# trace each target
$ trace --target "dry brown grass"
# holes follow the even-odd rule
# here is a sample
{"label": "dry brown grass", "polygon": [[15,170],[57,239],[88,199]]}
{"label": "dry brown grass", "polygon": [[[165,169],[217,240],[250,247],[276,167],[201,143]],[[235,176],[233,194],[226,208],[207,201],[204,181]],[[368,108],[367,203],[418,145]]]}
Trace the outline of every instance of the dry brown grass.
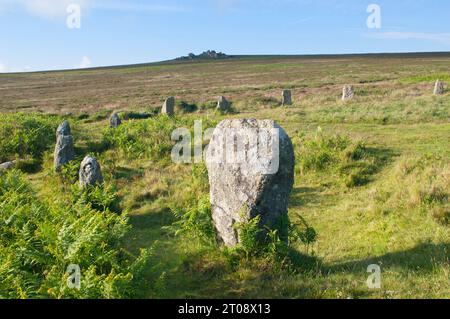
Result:
{"label": "dry brown grass", "polygon": [[401,80],[410,76],[420,74],[424,75],[446,72],[450,60],[450,56],[423,58],[399,56],[401,57],[384,57],[298,58],[289,57],[269,58],[246,58],[214,62],[163,64],[105,69],[58,72],[44,72],[28,74],[0,74],[0,112],[28,111],[38,111],[62,114],[69,113],[94,113],[100,110],[142,110],[153,106],[159,107],[166,96],[171,95],[189,102],[202,103],[214,100],[217,95],[226,95],[231,100],[249,104],[255,99],[267,97],[278,97],[282,88],[292,88],[295,100],[309,99],[320,104],[324,100],[332,100],[340,97],[342,85],[348,83],[356,85],[356,89],[364,88],[373,88],[377,92],[387,92],[394,97],[402,98],[411,96],[416,97],[431,91],[434,83],[402,84]]}

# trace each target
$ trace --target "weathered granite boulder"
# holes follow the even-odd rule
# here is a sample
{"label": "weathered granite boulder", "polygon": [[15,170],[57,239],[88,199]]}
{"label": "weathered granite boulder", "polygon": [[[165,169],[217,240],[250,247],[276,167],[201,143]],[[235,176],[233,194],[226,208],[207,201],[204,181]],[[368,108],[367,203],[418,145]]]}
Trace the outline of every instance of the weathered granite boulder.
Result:
{"label": "weathered granite boulder", "polygon": [[71,131],[69,123],[65,120],[58,128],[56,134],[56,142],[54,154],[54,167],[55,171],[60,171],[61,167],[74,159],[75,155],[73,138],[71,135]]}
{"label": "weathered granite boulder", "polygon": [[71,130],[70,125],[68,121],[65,121],[58,126],[56,134],[58,135],[62,135],[66,136],[71,135]]}
{"label": "weathered granite boulder", "polygon": [[79,182],[81,187],[94,186],[92,185],[98,184],[103,182],[103,178],[100,166],[98,162],[95,158],[90,156],[86,156],[82,161],[79,173]]}
{"label": "weathered granite boulder", "polygon": [[283,90],[282,93],[282,105],[285,106],[292,105],[292,94],[290,90]]}
{"label": "weathered granite boulder", "polygon": [[0,164],[0,171],[6,171],[11,169],[14,168],[15,164],[15,162],[13,161],[9,161],[11,162],[7,162]]}
{"label": "weathered granite boulder", "polygon": [[163,105],[161,113],[169,116],[173,116],[174,115],[175,103],[175,99],[174,97],[171,97],[167,98]]}
{"label": "weathered granite boulder", "polygon": [[295,160],[292,142],[284,130],[272,120],[240,119],[242,120],[224,120],[215,129],[206,153],[206,163],[209,175],[210,193],[210,198],[212,206],[212,218],[220,240],[227,246],[235,246],[240,240],[234,225],[260,216],[260,227],[264,232],[267,228],[280,230],[280,234],[284,236],[288,232],[283,221],[287,220],[288,201],[294,182],[294,170]]}
{"label": "weathered granite boulder", "polygon": [[349,85],[347,85],[343,87],[343,93],[342,100],[344,101],[353,99],[355,95],[353,86]]}
{"label": "weathered granite boulder", "polygon": [[444,83],[442,81],[438,80],[437,80],[435,84],[434,93],[434,95],[443,95],[444,93]]}
{"label": "weathered granite boulder", "polygon": [[116,128],[122,124],[121,120],[118,114],[117,113],[113,113],[110,118],[110,128]]}
{"label": "weathered granite boulder", "polygon": [[230,109],[231,105],[229,101],[223,96],[220,96],[218,97],[217,110],[222,111],[228,111]]}

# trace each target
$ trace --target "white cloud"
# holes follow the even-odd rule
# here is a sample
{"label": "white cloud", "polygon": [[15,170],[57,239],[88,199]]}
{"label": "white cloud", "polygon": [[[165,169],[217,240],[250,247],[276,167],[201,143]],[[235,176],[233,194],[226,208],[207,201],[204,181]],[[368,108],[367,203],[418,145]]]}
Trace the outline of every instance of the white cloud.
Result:
{"label": "white cloud", "polygon": [[13,72],[18,73],[27,72],[31,72],[34,70],[29,66],[25,66],[25,67],[12,70],[10,71]]}
{"label": "white cloud", "polygon": [[6,65],[1,62],[0,63],[0,73],[4,73],[8,72],[8,67]]}
{"label": "white cloud", "polygon": [[58,18],[63,18],[67,16],[67,9],[70,4],[76,4],[80,5],[82,11],[89,10],[104,10],[117,11],[140,12],[180,12],[188,10],[184,6],[176,5],[161,4],[136,1],[101,0],[0,0],[0,11],[16,6],[23,8],[31,15],[40,17],[53,19]]}
{"label": "white cloud", "polygon": [[378,33],[372,33],[364,35],[370,38],[378,39],[401,40],[406,40],[410,39],[419,40],[424,40],[441,43],[441,44],[450,45],[450,33],[432,33],[410,32],[380,32]]}
{"label": "white cloud", "polygon": [[77,68],[81,68],[82,69],[91,67],[91,61],[87,56],[83,56],[81,61],[79,65],[78,64]]}
{"label": "white cloud", "polygon": [[68,5],[73,4],[78,4],[82,9],[86,9],[92,0],[0,0],[0,11],[5,11],[11,8],[19,7],[24,9],[31,15],[40,17],[53,19],[56,18],[61,18],[67,16],[67,9]]}
{"label": "white cloud", "polygon": [[42,17],[51,18],[65,17],[67,14],[67,9],[70,4],[78,4],[82,8],[87,6],[88,1],[84,0],[21,0],[27,11],[34,15]]}

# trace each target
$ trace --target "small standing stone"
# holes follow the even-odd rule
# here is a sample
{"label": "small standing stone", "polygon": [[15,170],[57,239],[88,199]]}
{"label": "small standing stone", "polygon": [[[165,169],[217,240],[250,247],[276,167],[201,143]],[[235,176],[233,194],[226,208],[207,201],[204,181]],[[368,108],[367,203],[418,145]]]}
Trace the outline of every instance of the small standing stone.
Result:
{"label": "small standing stone", "polygon": [[228,111],[230,108],[230,104],[228,100],[223,96],[219,96],[218,98],[217,109],[220,111]]}
{"label": "small standing stone", "polygon": [[444,93],[444,83],[442,81],[438,80],[437,80],[435,84],[434,93],[434,95],[443,95]]}
{"label": "small standing stone", "polygon": [[15,163],[14,161],[10,161],[12,162],[7,162],[0,164],[0,171],[6,171],[12,169],[14,167]]}
{"label": "small standing stone", "polygon": [[169,116],[173,116],[174,114],[175,103],[175,99],[174,97],[171,97],[167,98],[163,105],[162,110],[162,114],[165,114]]}
{"label": "small standing stone", "polygon": [[74,159],[75,155],[73,139],[71,132],[70,126],[68,122],[64,121],[58,128],[56,134],[56,142],[54,154],[54,167],[56,172],[60,171],[61,167]]}
{"label": "small standing stone", "polygon": [[292,94],[290,90],[283,90],[282,93],[282,105],[285,106],[292,105]]}
{"label": "small standing stone", "polygon": [[122,124],[121,120],[118,114],[114,112],[110,118],[110,128],[116,128]]}
{"label": "small standing stone", "polygon": [[62,135],[66,136],[71,135],[71,130],[70,125],[68,121],[65,121],[59,125],[57,129],[57,135]]}
{"label": "small standing stone", "polygon": [[84,188],[88,186],[92,186],[99,183],[103,183],[103,178],[100,166],[98,162],[95,158],[90,156],[86,156],[82,161],[79,173],[79,180],[80,186]]}
{"label": "small standing stone", "polygon": [[343,93],[342,100],[344,101],[353,99],[355,95],[353,86],[349,85],[345,85],[343,89]]}

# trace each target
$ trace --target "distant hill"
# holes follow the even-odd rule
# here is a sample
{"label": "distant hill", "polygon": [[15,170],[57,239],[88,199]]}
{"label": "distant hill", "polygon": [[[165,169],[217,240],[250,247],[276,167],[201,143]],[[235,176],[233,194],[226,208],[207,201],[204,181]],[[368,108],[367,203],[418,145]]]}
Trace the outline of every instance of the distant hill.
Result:
{"label": "distant hill", "polygon": [[232,58],[233,57],[221,52],[217,52],[214,50],[209,50],[197,55],[193,53],[191,53],[187,56],[179,57],[174,60],[181,61],[204,60],[215,60]]}
{"label": "distant hill", "polygon": [[[129,68],[147,67],[150,66],[175,64],[180,63],[199,62],[231,59],[235,60],[242,59],[251,60],[262,59],[266,60],[299,59],[309,60],[314,59],[349,59],[360,58],[379,59],[400,58],[398,59],[409,58],[425,59],[432,58],[450,58],[450,52],[427,52],[383,53],[366,53],[344,54],[322,54],[300,55],[230,55],[212,50],[208,50],[198,55],[191,53],[187,56],[175,58],[176,59],[153,62],[119,65],[93,67],[86,69],[72,69],[50,70],[46,70],[30,72],[22,72],[25,74],[59,72],[81,72],[88,71]],[[7,75],[11,76],[14,73],[10,73]]]}

